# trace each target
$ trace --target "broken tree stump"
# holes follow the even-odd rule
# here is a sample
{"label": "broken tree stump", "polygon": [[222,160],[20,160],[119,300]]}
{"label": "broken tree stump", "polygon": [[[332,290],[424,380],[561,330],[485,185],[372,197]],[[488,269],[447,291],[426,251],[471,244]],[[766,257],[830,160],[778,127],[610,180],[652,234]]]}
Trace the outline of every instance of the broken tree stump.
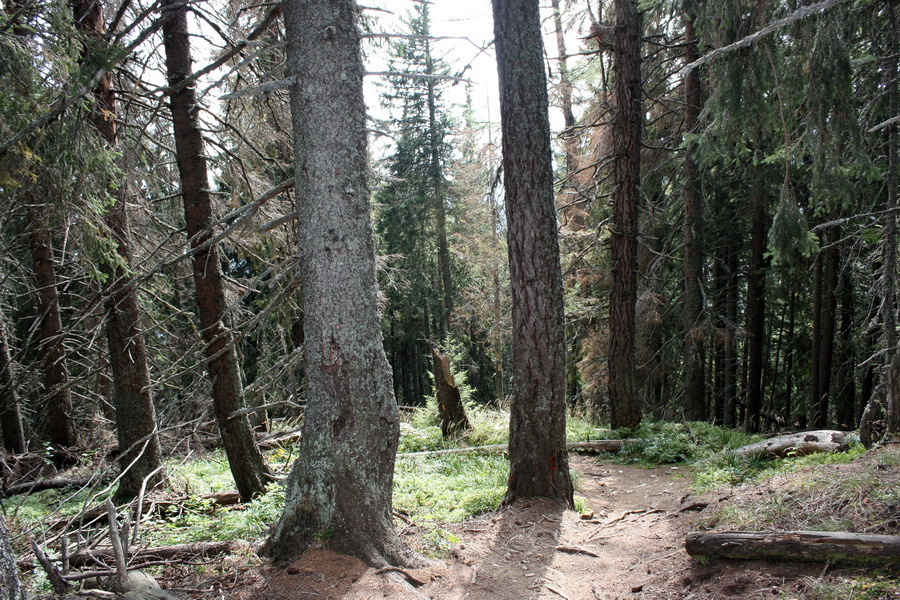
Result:
{"label": "broken tree stump", "polygon": [[451,369],[449,356],[441,352],[436,346],[432,345],[431,349],[436,390],[436,398],[438,406],[442,433],[444,437],[456,435],[470,428],[470,426],[461,397],[460,391],[456,383]]}
{"label": "broken tree stump", "polygon": [[798,456],[823,452],[839,452],[847,450],[849,445],[846,432],[828,430],[810,431],[774,437],[733,450],[735,455],[749,458],[757,456],[767,458],[784,457],[790,454]]}
{"label": "broken tree stump", "polygon": [[773,532],[719,531],[715,532],[691,532],[687,534],[685,547],[690,556],[709,556],[742,559],[763,559],[789,561],[865,564],[897,564],[900,559],[900,536],[813,531]]}

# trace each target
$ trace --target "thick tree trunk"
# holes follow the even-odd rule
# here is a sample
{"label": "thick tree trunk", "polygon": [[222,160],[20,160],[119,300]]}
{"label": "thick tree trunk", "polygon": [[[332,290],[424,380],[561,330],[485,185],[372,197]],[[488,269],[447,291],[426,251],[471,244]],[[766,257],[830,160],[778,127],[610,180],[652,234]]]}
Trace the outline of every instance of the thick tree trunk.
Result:
{"label": "thick tree trunk", "polygon": [[279,560],[291,560],[317,539],[327,535],[333,548],[359,557],[370,564],[407,563],[415,560],[394,533],[391,514],[393,470],[399,435],[399,418],[379,323],[374,247],[367,177],[367,127],[362,83],[364,71],[361,57],[356,5],[353,0],[289,0],[285,6],[289,75],[296,78],[291,93],[295,149],[300,271],[303,288],[309,395],[298,458],[287,481],[284,512],[261,551]]}
{"label": "thick tree trunk", "polygon": [[29,238],[33,263],[33,268],[37,289],[37,309],[39,325],[37,334],[38,350],[42,360],[44,391],[47,396],[45,411],[49,442],[60,447],[69,447],[78,444],[78,438],[72,418],[72,401],[66,357],[55,269],[52,252],[52,245],[46,205],[31,205],[28,210],[29,226]]}
{"label": "thick tree trunk", "polygon": [[[118,498],[136,497],[144,484],[149,490],[164,479],[155,411],[150,390],[150,378],[134,278],[125,270],[132,264],[129,222],[124,190],[111,190],[116,200],[104,218],[111,233],[121,265],[110,259],[104,270],[108,278],[106,288],[106,328],[110,363],[113,374],[113,404],[116,410],[117,437],[120,451],[119,462],[122,475],[117,492]],[[94,93],[98,108],[92,122],[110,149],[118,145],[115,117],[115,96],[108,73],[100,81]],[[102,2],[98,0],[71,0],[75,25],[89,37],[101,42],[106,31]]]}
{"label": "thick tree trunk", "polygon": [[900,557],[900,536],[810,531],[786,532],[758,532],[723,531],[710,533],[696,532],[687,533],[686,550],[691,556],[713,556],[744,559],[760,559],[851,564],[896,564]]}
{"label": "thick tree trunk", "polygon": [[744,426],[748,432],[758,432],[761,426],[762,394],[762,384],[764,357],[765,333],[766,225],[766,196],[762,181],[763,175],[757,167],[751,194],[752,227],[751,232],[751,254],[749,268],[747,290],[747,325],[748,329],[747,356],[748,361],[747,404]]}
{"label": "thick tree trunk", "polygon": [[[685,218],[684,233],[685,237],[684,264],[685,287],[684,302],[684,368],[685,372],[684,393],[685,419],[693,421],[706,420],[705,355],[703,272],[703,213],[699,178],[695,157],[697,145],[695,141],[688,141],[684,158],[684,202]],[[693,69],[684,78],[685,97],[684,130],[686,135],[696,135],[702,101],[698,69]],[[685,22],[685,62],[689,64],[699,58],[693,15],[687,15]]]}
{"label": "thick tree trunk", "polygon": [[441,352],[434,346],[431,350],[433,362],[433,371],[435,380],[436,394],[442,433],[444,437],[456,435],[468,429],[470,425],[461,399],[461,395],[450,367],[449,357]]}
{"label": "thick tree trunk", "polygon": [[0,599],[5,600],[26,600],[26,594],[22,586],[18,576],[18,568],[9,539],[9,533],[7,529],[2,515],[0,515]]}
{"label": "thick tree trunk", "polygon": [[21,454],[26,452],[26,443],[18,399],[15,387],[15,380],[12,369],[12,364],[5,327],[0,316],[0,434],[2,434],[3,446],[9,453]]}
{"label": "thick tree trunk", "polygon": [[[207,366],[212,379],[213,408],[233,477],[243,500],[248,501],[255,495],[264,493],[268,476],[268,470],[256,445],[249,419],[245,416],[231,416],[245,406],[239,364],[231,333],[227,325],[227,305],[217,245],[211,244],[213,220],[212,206],[208,186],[208,170],[199,123],[199,111],[193,85],[188,85],[171,94],[171,108],[178,166],[185,213],[186,227],[192,252],[192,266],[203,339],[206,346]],[[190,43],[187,25],[187,6],[175,0],[164,0],[161,9],[171,17],[163,24],[163,33],[168,83],[175,86],[192,74]]]}
{"label": "thick tree trunk", "polygon": [[642,18],[635,0],[615,0],[613,4],[615,16],[614,43],[615,110],[612,125],[612,146],[614,179],[611,252],[611,282],[609,318],[609,395],[611,428],[635,427],[641,422],[642,414],[636,379],[635,336],[635,312],[637,293],[637,268],[638,212],[640,181],[640,154],[642,131],[641,94],[641,58]]}
{"label": "thick tree trunk", "polygon": [[565,340],[564,303],[554,196],[548,103],[538,0],[492,0],[500,91],[503,161],[513,320],[510,434],[510,474],[505,503],[528,497],[549,497],[573,506],[573,490],[565,447]]}

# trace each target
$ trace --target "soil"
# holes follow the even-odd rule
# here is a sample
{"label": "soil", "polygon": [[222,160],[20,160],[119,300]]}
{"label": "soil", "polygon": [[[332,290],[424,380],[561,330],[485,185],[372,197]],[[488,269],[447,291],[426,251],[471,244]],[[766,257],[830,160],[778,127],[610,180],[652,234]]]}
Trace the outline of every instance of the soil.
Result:
{"label": "soil", "polygon": [[[700,500],[689,495],[688,482],[678,467],[637,468],[573,456],[571,466],[582,474],[577,492],[584,500],[588,512],[578,513],[545,501],[530,501],[443,529],[456,540],[445,557],[428,568],[415,570],[374,570],[355,559],[320,548],[310,549],[288,568],[238,565],[224,576],[193,583],[165,578],[164,587],[183,598],[224,598],[240,600],[373,600],[387,598],[394,600],[562,600],[681,599],[706,600],[777,598],[786,585],[801,589],[805,582],[822,574],[822,565],[803,565],[756,561],[694,561],[684,551],[684,536],[691,528]],[[421,529],[409,525],[402,531],[413,548],[420,545]]]}

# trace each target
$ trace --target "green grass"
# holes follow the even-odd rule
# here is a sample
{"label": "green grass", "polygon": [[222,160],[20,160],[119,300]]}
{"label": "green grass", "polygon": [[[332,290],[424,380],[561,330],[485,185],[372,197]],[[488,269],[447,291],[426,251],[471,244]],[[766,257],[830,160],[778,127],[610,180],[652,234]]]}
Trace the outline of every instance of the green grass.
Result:
{"label": "green grass", "polygon": [[505,492],[509,469],[507,459],[501,454],[467,453],[421,457],[398,458],[395,474],[394,489],[394,509],[418,524],[462,521],[469,517],[497,508]]}

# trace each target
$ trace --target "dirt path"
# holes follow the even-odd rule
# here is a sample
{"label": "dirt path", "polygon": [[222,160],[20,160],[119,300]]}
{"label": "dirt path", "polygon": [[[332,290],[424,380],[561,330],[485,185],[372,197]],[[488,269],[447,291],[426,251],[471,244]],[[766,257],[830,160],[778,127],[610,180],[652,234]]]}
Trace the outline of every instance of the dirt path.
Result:
{"label": "dirt path", "polygon": [[379,573],[356,560],[324,550],[309,551],[286,570],[257,572],[220,593],[226,598],[264,600],[303,600],[316,598],[334,600],[416,599],[449,600],[561,600],[685,599],[702,600],[774,597],[782,584],[808,573],[800,569],[751,562],[703,565],[691,560],[683,549],[684,537],[695,514],[684,510],[689,484],[678,467],[645,469],[599,462],[573,455],[571,466],[582,474],[576,494],[584,498],[588,513],[565,511],[553,503],[534,501],[444,529],[460,539],[442,565],[416,571]]}

